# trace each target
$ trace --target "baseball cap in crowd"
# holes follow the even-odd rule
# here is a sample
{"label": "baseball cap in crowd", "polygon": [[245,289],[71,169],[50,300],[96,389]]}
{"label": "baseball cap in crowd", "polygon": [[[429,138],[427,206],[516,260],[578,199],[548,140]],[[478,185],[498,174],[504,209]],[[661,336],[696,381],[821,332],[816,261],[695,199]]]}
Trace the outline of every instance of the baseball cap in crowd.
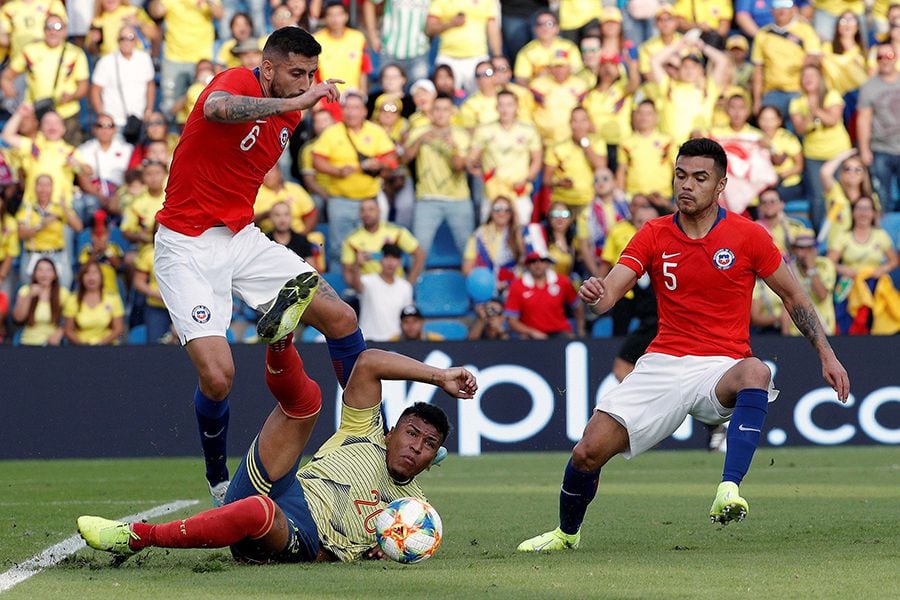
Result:
{"label": "baseball cap in crowd", "polygon": [[554,259],[548,255],[540,253],[536,251],[531,251],[526,255],[525,262],[527,264],[533,262],[542,261],[550,263],[555,263]]}
{"label": "baseball cap in crowd", "polygon": [[804,228],[798,232],[792,241],[792,246],[801,248],[816,247],[817,242],[814,231],[808,228]]}
{"label": "baseball cap in crowd", "polygon": [[772,9],[780,9],[793,8],[794,4],[793,0],[772,0]]}
{"label": "baseball cap in crowd", "polygon": [[436,94],[436,89],[434,84],[431,80],[422,78],[414,82],[410,88],[410,95],[415,94],[417,90],[421,89],[431,94]]}
{"label": "baseball cap in crowd", "polygon": [[744,36],[739,34],[735,34],[728,37],[725,45],[726,49],[731,49],[738,48],[746,51],[750,48],[747,40]]}
{"label": "baseball cap in crowd", "polygon": [[238,56],[242,54],[254,52],[261,52],[260,40],[255,37],[250,37],[236,44],[231,50],[231,52],[234,56]]}
{"label": "baseball cap in crowd", "polygon": [[608,6],[603,9],[601,17],[601,22],[612,21],[622,23],[622,15],[620,10],[616,7]]}
{"label": "baseball cap in crowd", "polygon": [[388,256],[398,258],[402,258],[403,254],[402,249],[398,245],[391,243],[387,243],[383,245],[381,252],[383,256]]}
{"label": "baseball cap in crowd", "polygon": [[404,307],[401,311],[401,319],[405,317],[411,317],[424,318],[422,314],[415,304],[411,304]]}

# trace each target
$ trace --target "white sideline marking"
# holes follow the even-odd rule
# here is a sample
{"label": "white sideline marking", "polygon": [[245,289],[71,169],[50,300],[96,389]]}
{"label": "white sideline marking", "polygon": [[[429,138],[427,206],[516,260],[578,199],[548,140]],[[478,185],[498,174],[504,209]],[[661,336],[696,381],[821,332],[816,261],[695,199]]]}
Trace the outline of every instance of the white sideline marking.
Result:
{"label": "white sideline marking", "polygon": [[[0,594],[42,571],[46,567],[53,566],[86,546],[80,535],[74,535],[10,569],[0,575]],[[200,500],[178,500],[143,512],[123,517],[117,520],[132,522],[161,516],[167,513],[174,512],[198,504]]]}

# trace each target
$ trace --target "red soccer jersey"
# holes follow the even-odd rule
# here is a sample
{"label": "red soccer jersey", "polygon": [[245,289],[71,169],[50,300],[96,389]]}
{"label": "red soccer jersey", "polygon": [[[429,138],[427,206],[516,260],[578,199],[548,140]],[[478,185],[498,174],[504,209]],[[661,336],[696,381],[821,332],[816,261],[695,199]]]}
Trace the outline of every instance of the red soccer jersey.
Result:
{"label": "red soccer jersey", "polygon": [[618,262],[632,269],[640,276],[648,271],[658,302],[659,324],[658,333],[646,351],[677,356],[725,356],[740,358],[752,356],[749,340],[749,326],[752,295],[756,277],[765,278],[773,274],[782,262],[781,254],[764,228],[752,221],[720,208],[719,220],[705,237],[695,240],[686,236],[675,221],[676,215],[657,218],[644,225],[627,246]]}
{"label": "red soccer jersey", "polygon": [[505,308],[507,314],[518,317],[523,324],[547,334],[573,331],[565,315],[565,306],[573,304],[577,299],[577,293],[568,277],[560,276],[548,269],[546,285],[539,287],[535,286],[533,278],[527,273],[513,282],[510,286]]}
{"label": "red soccer jersey", "polygon": [[252,222],[254,203],[265,173],[276,164],[301,118],[300,110],[245,123],[226,123],[210,121],[203,116],[203,106],[208,95],[214,91],[225,91],[234,95],[262,98],[262,91],[255,72],[238,66],[222,72],[211,81],[200,95],[187,121],[180,141],[175,150],[164,205],[156,219],[163,225],[184,235],[197,236],[212,226],[223,224],[236,232]]}

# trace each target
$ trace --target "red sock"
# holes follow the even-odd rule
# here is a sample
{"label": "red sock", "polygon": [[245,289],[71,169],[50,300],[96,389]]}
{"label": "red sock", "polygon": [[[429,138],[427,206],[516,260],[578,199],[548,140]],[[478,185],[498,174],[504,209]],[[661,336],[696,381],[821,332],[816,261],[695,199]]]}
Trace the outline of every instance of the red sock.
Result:
{"label": "red sock", "polygon": [[189,518],[162,524],[135,523],[131,525],[132,530],[140,539],[132,539],[129,543],[132,549],[137,550],[149,546],[179,548],[214,548],[227,547],[247,538],[255,539],[264,536],[270,529],[274,521],[275,505],[271,499],[265,496],[252,496],[197,514]]}
{"label": "red sock", "polygon": [[319,412],[321,405],[321,392],[319,386],[305,373],[302,361],[296,348],[289,344],[279,351],[274,345],[270,345],[267,349],[266,360],[266,384],[279,403],[283,412],[290,418],[304,418],[312,416]]}

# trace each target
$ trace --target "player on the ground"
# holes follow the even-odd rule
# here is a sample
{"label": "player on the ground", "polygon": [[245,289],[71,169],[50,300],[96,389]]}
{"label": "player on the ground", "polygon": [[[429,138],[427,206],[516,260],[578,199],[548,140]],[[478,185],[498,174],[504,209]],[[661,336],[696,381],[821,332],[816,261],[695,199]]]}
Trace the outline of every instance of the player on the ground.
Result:
{"label": "player on the ground", "polygon": [[229,487],[225,505],[188,518],[161,524],[136,523],[128,524],[88,515],[77,518],[80,533],[91,547],[127,556],[145,547],[212,548],[229,546],[237,559],[252,562],[308,562],[318,560],[350,560],[381,556],[374,534],[374,518],[389,503],[398,498],[412,496],[425,499],[415,477],[429,466],[450,430],[446,415],[439,407],[419,402],[406,409],[386,436],[383,431],[381,417],[382,380],[406,380],[434,384],[456,398],[472,398],[478,388],[474,376],[463,368],[438,369],[402,355],[373,349],[362,352],[344,391],[340,428],[317,451],[310,462],[298,470],[301,453],[308,440],[322,403],[319,386],[305,372],[297,350],[291,346],[279,351],[269,348],[266,363],[266,381],[278,402],[249,449]]}
{"label": "player on the ground", "polygon": [[228,399],[234,375],[234,363],[226,337],[232,313],[232,293],[263,313],[257,328],[260,339],[267,343],[290,344],[290,335],[301,319],[328,337],[328,347],[340,384],[344,385],[356,358],[366,347],[353,312],[300,256],[267,238],[253,223],[253,205],[264,176],[279,160],[301,118],[301,110],[313,107],[319,100],[336,101],[339,95],[333,79],[313,86],[321,47],[309,33],[297,27],[285,27],[274,32],[267,40],[258,69],[232,68],[217,75],[198,98],[174,153],[164,206],[157,216],[160,227],[156,235],[154,269],[161,293],[180,339],[200,376],[194,400],[206,465],[206,474],[214,504],[220,505],[227,488],[226,443],[229,409]]}
{"label": "player on the ground", "polygon": [[578,547],[584,514],[597,489],[601,467],[617,454],[630,458],[649,449],[673,433],[689,414],[703,423],[721,423],[730,419],[723,476],[709,514],[712,521],[725,524],[748,515],[748,503],[739,495],[739,485],[748,470],[760,438],[769,400],[776,396],[768,366],[752,355],[749,343],[749,314],[753,286],[758,275],[781,297],[795,324],[813,345],[820,358],[824,378],[844,403],[849,395],[849,377],[832,350],[812,304],[784,262],[767,232],[755,223],[719,207],[716,200],[726,187],[727,158],[721,146],[709,139],[693,139],[680,146],[674,174],[677,213],[650,221],[636,234],[605,279],[591,278],[583,284],[579,295],[599,315],[610,309],[644,272],[648,272],[657,295],[659,315],[658,334],[631,374],[618,386],[602,397],[567,465],[561,487],[558,528],[520,543],[519,551],[559,550]]}

